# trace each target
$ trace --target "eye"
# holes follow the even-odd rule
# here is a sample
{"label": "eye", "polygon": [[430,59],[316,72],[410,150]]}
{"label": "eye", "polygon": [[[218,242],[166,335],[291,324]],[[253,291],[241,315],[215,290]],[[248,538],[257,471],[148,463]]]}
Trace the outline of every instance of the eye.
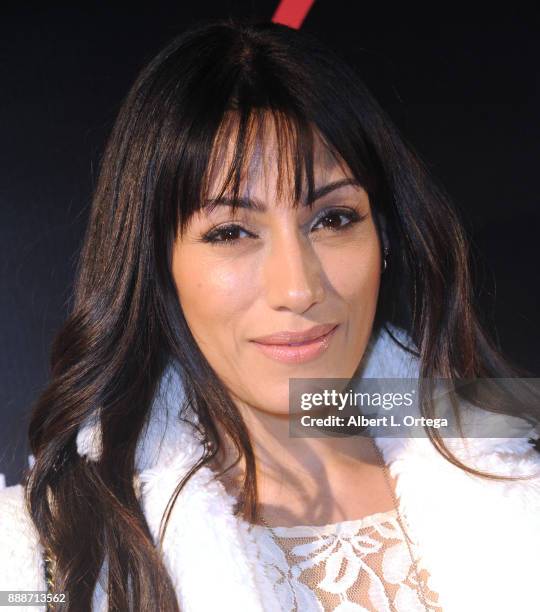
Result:
{"label": "eye", "polygon": [[325,210],[318,217],[312,229],[318,231],[317,225],[321,225],[321,229],[328,229],[332,231],[341,231],[364,219],[367,215],[360,216],[354,209],[335,208]]}
{"label": "eye", "polygon": [[252,238],[255,236],[237,224],[230,224],[228,225],[222,226],[211,230],[202,236],[202,241],[207,243],[216,244],[222,244],[226,245],[234,243],[241,238],[240,233],[244,233],[248,237]]}
{"label": "eye", "polygon": [[[335,232],[344,230],[367,217],[367,214],[361,216],[355,210],[348,208],[335,208],[321,211],[312,227],[312,231],[318,231],[322,229],[330,230]],[[246,230],[240,225],[235,223],[214,228],[202,236],[200,240],[205,243],[225,246],[234,244],[243,238],[256,238],[256,235]]]}

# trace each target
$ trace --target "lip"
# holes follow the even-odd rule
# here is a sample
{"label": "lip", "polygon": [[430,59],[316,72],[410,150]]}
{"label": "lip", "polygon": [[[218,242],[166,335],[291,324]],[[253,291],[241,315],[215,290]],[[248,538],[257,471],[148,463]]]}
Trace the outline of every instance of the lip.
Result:
{"label": "lip", "polygon": [[340,324],[327,324],[316,326],[303,332],[292,332],[288,331],[280,332],[252,340],[255,346],[266,355],[271,358],[278,361],[288,363],[301,363],[313,360],[326,351],[335,332]]}
{"label": "lip", "polygon": [[332,324],[323,324],[317,325],[307,330],[301,331],[283,331],[268,335],[254,338],[253,341],[261,344],[272,345],[286,345],[294,343],[301,343],[317,339],[331,331],[331,330],[338,325],[334,323]]}

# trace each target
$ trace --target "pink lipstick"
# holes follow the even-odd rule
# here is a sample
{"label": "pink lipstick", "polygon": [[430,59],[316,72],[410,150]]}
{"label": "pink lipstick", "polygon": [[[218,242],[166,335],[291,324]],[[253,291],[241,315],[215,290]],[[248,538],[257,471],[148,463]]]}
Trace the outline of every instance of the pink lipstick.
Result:
{"label": "pink lipstick", "polygon": [[333,336],[339,324],[330,324],[318,325],[304,331],[284,331],[256,338],[252,340],[256,347],[270,358],[287,363],[303,363],[314,359],[321,355],[328,347]]}

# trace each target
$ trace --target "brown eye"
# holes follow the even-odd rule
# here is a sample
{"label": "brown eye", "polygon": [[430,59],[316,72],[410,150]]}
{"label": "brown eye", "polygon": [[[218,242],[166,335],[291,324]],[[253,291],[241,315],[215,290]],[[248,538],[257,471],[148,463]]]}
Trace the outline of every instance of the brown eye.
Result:
{"label": "brown eye", "polygon": [[[365,217],[360,217],[357,212],[351,209],[331,209],[323,212],[318,218],[313,228],[316,232],[319,229],[328,229],[334,231],[339,231],[346,228],[363,219]],[[320,225],[320,228],[316,227]]]}
{"label": "brown eye", "polygon": [[235,224],[231,224],[225,226],[213,229],[202,237],[202,241],[213,244],[231,244],[243,237],[239,234],[242,232],[248,237],[253,237],[253,235],[243,229],[240,225]]}

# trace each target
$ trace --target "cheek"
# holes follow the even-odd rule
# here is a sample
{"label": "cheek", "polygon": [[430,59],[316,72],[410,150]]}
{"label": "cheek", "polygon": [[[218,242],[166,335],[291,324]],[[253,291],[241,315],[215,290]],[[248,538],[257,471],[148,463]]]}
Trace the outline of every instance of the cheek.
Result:
{"label": "cheek", "polygon": [[378,241],[376,237],[372,240],[365,240],[350,244],[340,252],[329,253],[325,263],[325,271],[328,279],[341,305],[346,323],[344,330],[344,339],[345,345],[340,350],[339,370],[338,377],[347,377],[352,375],[363,355],[370,336],[376,312],[380,285],[381,259]]}
{"label": "cheek", "polygon": [[251,287],[249,274],[240,267],[232,264],[216,261],[215,257],[211,262],[199,254],[191,253],[187,250],[176,253],[173,262],[173,273],[182,310],[194,336],[203,341],[207,338],[230,333],[232,328],[231,323],[238,319],[245,310],[250,301]]}
{"label": "cheek", "polygon": [[331,251],[324,255],[323,264],[325,274],[334,290],[339,296],[344,301],[358,314],[371,312],[376,304],[380,284],[381,262],[378,240],[374,237],[373,239],[350,244],[341,250]]}

